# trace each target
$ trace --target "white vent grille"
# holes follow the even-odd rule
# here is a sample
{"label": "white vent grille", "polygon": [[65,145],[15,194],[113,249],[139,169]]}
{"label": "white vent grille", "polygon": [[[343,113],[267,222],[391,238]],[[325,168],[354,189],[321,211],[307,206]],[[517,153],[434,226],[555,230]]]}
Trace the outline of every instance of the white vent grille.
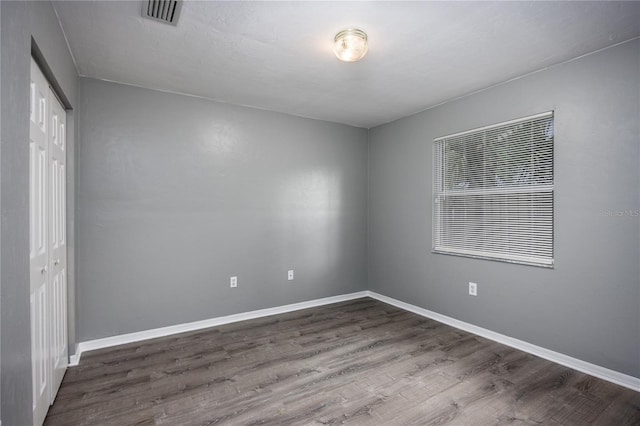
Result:
{"label": "white vent grille", "polygon": [[142,10],[142,15],[147,18],[172,25],[176,26],[180,13],[182,5],[182,1],[176,0],[144,0]]}

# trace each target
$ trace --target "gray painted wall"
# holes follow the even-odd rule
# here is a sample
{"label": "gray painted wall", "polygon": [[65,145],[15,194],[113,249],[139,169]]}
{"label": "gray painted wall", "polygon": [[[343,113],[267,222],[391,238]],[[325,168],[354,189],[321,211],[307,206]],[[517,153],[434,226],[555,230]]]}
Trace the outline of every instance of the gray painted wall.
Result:
{"label": "gray painted wall", "polygon": [[[369,231],[369,289],[451,317],[640,378],[640,221],[639,168],[640,41],[636,40],[487,90],[370,130]],[[555,270],[435,254],[431,253],[432,140],[438,136],[555,109]],[[479,294],[476,298],[467,295],[469,281],[477,282]],[[607,212],[633,210],[635,214],[612,217]]]}
{"label": "gray painted wall", "polygon": [[[81,79],[78,158],[78,281],[77,330],[79,342],[87,340],[364,290],[366,286],[367,130],[357,128],[90,79]],[[229,277],[238,275],[238,288],[229,288]],[[295,269],[295,280],[289,283],[286,270]]]}
{"label": "gray painted wall", "polygon": [[[76,75],[73,63],[53,9],[49,2],[23,2],[1,1],[0,5],[1,11],[1,90],[2,94],[0,111],[2,124],[0,140],[0,204],[2,221],[0,250],[1,256],[0,291],[2,295],[0,306],[1,343],[0,372],[2,379],[0,396],[3,425],[31,425],[31,365],[29,297],[28,187],[29,91],[31,39],[32,36],[67,99],[73,104],[76,94]],[[72,131],[68,136],[68,145],[73,147],[74,135]],[[73,198],[72,191],[67,197]],[[74,161],[70,158],[68,164]]]}

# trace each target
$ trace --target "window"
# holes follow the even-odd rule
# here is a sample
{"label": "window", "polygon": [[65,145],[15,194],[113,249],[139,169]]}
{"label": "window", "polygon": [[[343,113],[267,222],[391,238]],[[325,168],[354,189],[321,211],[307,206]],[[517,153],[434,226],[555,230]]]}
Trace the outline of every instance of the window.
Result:
{"label": "window", "polygon": [[553,159],[554,122],[553,111],[434,139],[433,172],[433,252],[553,267],[553,200],[554,196]]}

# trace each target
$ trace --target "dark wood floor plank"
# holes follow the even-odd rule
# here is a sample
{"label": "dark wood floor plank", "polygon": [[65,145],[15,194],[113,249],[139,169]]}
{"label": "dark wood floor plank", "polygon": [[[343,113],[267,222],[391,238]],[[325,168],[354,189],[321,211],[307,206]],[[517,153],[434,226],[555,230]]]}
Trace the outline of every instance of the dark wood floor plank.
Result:
{"label": "dark wood floor plank", "polygon": [[79,366],[69,369],[45,423],[49,426],[60,425],[146,426],[153,425],[304,425],[308,424],[395,425],[640,425],[640,394],[485,339],[368,298],[314,308],[85,353]]}

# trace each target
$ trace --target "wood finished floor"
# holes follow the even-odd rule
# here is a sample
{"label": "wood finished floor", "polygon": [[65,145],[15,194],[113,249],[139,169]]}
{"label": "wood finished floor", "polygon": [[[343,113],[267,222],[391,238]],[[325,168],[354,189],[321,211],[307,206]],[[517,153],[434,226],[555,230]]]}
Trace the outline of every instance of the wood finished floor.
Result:
{"label": "wood finished floor", "polygon": [[132,344],[85,353],[79,366],[69,369],[46,419],[45,425],[236,425],[279,424],[454,425],[640,425],[640,394],[514,349],[373,300],[366,298]]}

